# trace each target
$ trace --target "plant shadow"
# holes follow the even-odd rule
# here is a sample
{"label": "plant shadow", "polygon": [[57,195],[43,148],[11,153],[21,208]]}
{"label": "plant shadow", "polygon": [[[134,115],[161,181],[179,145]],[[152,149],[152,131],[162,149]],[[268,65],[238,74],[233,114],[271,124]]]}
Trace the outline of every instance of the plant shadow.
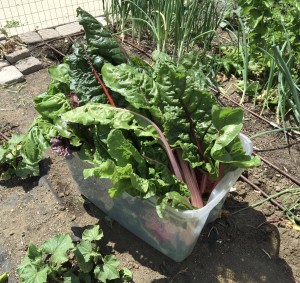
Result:
{"label": "plant shadow", "polygon": [[40,175],[36,177],[31,177],[24,179],[14,177],[14,178],[7,180],[0,180],[0,187],[6,188],[8,189],[16,187],[22,187],[25,192],[29,192],[30,191],[39,184],[39,180],[49,172],[52,162],[50,158],[44,158],[40,163]]}
{"label": "plant shadow", "polygon": [[[84,206],[87,213],[99,219],[99,224],[104,232],[104,238],[102,251],[110,253],[114,251],[121,254],[128,253],[140,265],[148,268],[160,274],[162,278],[146,282],[159,283],[206,282],[276,282],[287,283],[296,282],[290,267],[279,255],[280,241],[280,235],[276,226],[272,224],[260,225],[266,221],[265,216],[257,210],[250,208],[240,213],[217,219],[214,223],[210,223],[203,229],[191,255],[182,262],[178,263],[159,252],[114,221],[112,222],[93,204],[86,200]],[[231,199],[226,201],[224,208],[233,213],[232,207],[248,207],[248,203],[240,202]],[[73,231],[76,236],[80,236],[85,227],[73,227]],[[113,243],[113,249],[109,243]]]}

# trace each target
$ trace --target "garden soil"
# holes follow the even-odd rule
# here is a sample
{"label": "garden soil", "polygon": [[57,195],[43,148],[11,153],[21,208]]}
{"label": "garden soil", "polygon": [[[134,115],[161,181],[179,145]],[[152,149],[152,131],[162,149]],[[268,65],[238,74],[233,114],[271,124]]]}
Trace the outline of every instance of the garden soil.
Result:
{"label": "garden soil", "polygon": [[[248,282],[283,283],[300,282],[300,232],[287,221],[282,212],[269,202],[255,207],[251,206],[264,198],[247,184],[239,180],[232,189],[226,201],[221,218],[205,227],[191,255],[181,263],[176,263],[151,247],[115,222],[110,220],[92,204],[81,196],[73,182],[65,160],[48,150],[41,165],[42,176],[25,180],[0,181],[0,274],[6,271],[10,273],[9,282],[19,282],[16,269],[25,255],[29,242],[39,245],[48,238],[62,232],[69,232],[75,240],[80,236],[84,228],[90,225],[100,224],[105,233],[101,248],[104,253],[114,253],[123,266],[128,267],[133,273],[133,281],[137,283],[191,283],[195,282],[224,283]],[[33,97],[45,91],[50,80],[47,70],[44,69],[26,77],[25,83],[0,90],[0,131],[8,136],[17,132],[24,133],[33,119],[37,115],[33,107]],[[257,152],[294,176],[300,178],[300,149],[299,140],[289,138],[288,145],[281,133],[259,137],[253,141]],[[245,171],[245,176],[270,195],[285,189],[297,186],[263,162],[259,168]],[[244,133],[249,136],[272,128],[263,122],[246,113]],[[224,97],[220,102],[231,105]],[[249,208],[238,212],[241,208]]]}

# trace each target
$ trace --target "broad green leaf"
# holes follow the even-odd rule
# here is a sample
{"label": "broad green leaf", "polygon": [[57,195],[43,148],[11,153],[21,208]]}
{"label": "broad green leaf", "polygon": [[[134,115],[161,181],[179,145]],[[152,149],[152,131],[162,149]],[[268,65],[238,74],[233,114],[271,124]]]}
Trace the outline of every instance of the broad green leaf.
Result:
{"label": "broad green leaf", "polygon": [[94,262],[97,262],[99,257],[103,257],[94,249],[93,250],[92,243],[88,240],[82,240],[84,241],[80,242],[74,250],[74,253],[76,257],[78,264],[80,268],[84,273],[88,273],[92,270],[94,266]]}
{"label": "broad green leaf", "polygon": [[85,229],[82,235],[82,239],[85,241],[91,241],[89,242],[101,240],[103,237],[103,232],[99,225],[94,225],[93,227]]}
{"label": "broad green leaf", "polygon": [[29,264],[24,267],[23,267],[21,271],[18,271],[20,276],[21,280],[22,283],[44,283],[48,282],[47,279],[48,273],[50,272],[50,268],[47,266],[44,267],[40,269],[38,269],[34,266]]}
{"label": "broad green leaf", "polygon": [[18,266],[17,271],[20,276],[21,280],[21,282],[28,283],[40,283],[47,282],[47,276],[50,271],[51,271],[49,266],[45,263],[44,262],[44,255],[34,244],[30,243],[28,247],[28,249],[24,258],[23,262]]}
{"label": "broad green leaf", "polygon": [[232,168],[248,168],[255,167],[260,165],[260,161],[259,157],[246,155],[239,138],[236,138],[235,140],[231,142],[228,146],[220,148],[219,150],[212,152],[212,156],[217,160],[223,163],[225,163],[229,164],[234,167]]}
{"label": "broad green leaf", "polygon": [[111,36],[110,32],[104,29],[100,22],[98,21],[88,13],[80,8],[77,8],[77,15],[79,23],[84,27],[85,32],[85,36],[88,44],[94,53],[101,55],[104,59],[115,64],[119,64],[127,62],[126,56],[124,55],[119,47],[121,43],[115,39]]}
{"label": "broad green leaf", "polygon": [[13,176],[17,176],[23,178],[30,176],[39,176],[39,167],[38,162],[42,159],[44,151],[49,145],[49,141],[47,136],[53,125],[49,123],[49,121],[44,120],[40,117],[37,117],[28,130],[27,134],[23,135],[14,135],[10,141],[3,144],[3,146],[0,146],[0,163],[5,165],[6,171],[0,173],[0,178],[3,179],[7,177],[10,178]]}
{"label": "broad green leaf", "polygon": [[47,240],[41,245],[40,250],[41,250],[46,253],[51,255],[51,259],[54,264],[59,265],[67,261],[68,261],[67,252],[69,250],[73,248],[74,248],[74,244],[72,242],[70,235],[66,233],[62,233],[57,235],[52,238]]}
{"label": "broad green leaf", "polygon": [[63,277],[64,279],[64,281],[62,282],[67,283],[80,283],[80,280],[79,279],[74,273],[70,272],[66,272]]}
{"label": "broad green leaf", "polygon": [[136,127],[134,120],[134,115],[127,111],[109,106],[110,105],[92,103],[81,107],[79,107],[68,112],[63,115],[63,119],[69,122],[81,124],[86,125],[94,125],[98,124],[105,125],[110,125],[114,128],[129,129],[135,129]]}
{"label": "broad green leaf", "polygon": [[35,98],[35,108],[43,117],[48,118],[53,120],[57,119],[60,115],[66,112],[71,110],[71,107],[69,102],[64,93],[57,93],[54,95],[46,93],[44,94],[39,96]]}
{"label": "broad green leaf", "polygon": [[34,123],[31,126],[28,132],[23,139],[21,151],[21,155],[23,159],[23,162],[30,164],[35,164],[42,159],[44,151],[49,147],[49,141],[47,138],[48,131],[51,131],[52,125],[48,121],[41,119],[36,119]]}
{"label": "broad green leaf", "polygon": [[120,261],[117,261],[113,255],[106,255],[103,260],[103,264],[96,266],[96,269],[95,267],[94,272],[95,278],[101,282],[106,283],[107,281],[116,279],[120,277],[118,270],[119,262]]}
{"label": "broad green leaf", "polygon": [[83,256],[86,262],[87,262],[93,257],[98,255],[98,253],[93,250],[92,244],[91,242],[87,240],[84,240],[77,245],[77,248]]}
{"label": "broad green leaf", "polygon": [[230,108],[221,108],[215,105],[212,110],[212,121],[214,125],[218,131],[218,136],[214,145],[212,149],[212,153],[228,145],[237,137],[239,133],[242,128],[243,118],[243,111],[239,108],[232,109]]}
{"label": "broad green leaf", "polygon": [[100,84],[95,76],[91,67],[87,61],[86,51],[86,47],[76,43],[73,46],[73,53],[65,57],[65,61],[70,67],[70,77],[71,75],[70,84],[70,90],[75,92],[81,103],[86,103],[90,101],[105,103],[109,103],[108,102]]}
{"label": "broad green leaf", "polygon": [[[37,267],[43,266],[43,253],[40,251],[38,249],[34,244],[30,243],[27,250],[26,255],[24,259],[24,263],[25,265],[30,262],[30,264],[31,264]],[[20,268],[22,268],[23,264],[22,265],[21,263]]]}
{"label": "broad green leaf", "polygon": [[147,73],[141,72],[136,68],[132,66],[123,64],[116,66],[111,65],[113,64],[105,64],[101,71],[105,84],[112,90],[123,96],[134,108],[139,109],[145,109],[149,110],[154,117],[158,119],[162,114],[159,108],[160,98],[159,90],[155,82]]}
{"label": "broad green leaf", "polygon": [[62,82],[66,84],[69,84],[70,82],[70,70],[69,65],[65,64],[60,64],[57,66],[50,66],[48,69],[49,75],[50,73],[51,78],[57,81]]}

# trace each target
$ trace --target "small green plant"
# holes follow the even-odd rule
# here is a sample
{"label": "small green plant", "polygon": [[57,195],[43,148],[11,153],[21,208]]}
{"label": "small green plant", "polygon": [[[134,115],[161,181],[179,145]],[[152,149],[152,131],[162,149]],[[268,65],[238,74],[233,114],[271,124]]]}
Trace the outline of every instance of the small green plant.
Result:
{"label": "small green plant", "polygon": [[21,26],[21,23],[19,21],[12,19],[14,20],[10,20],[6,21],[6,23],[4,27],[5,28],[15,28]]}
{"label": "small green plant", "polygon": [[83,282],[87,283],[98,282],[111,282],[116,279],[120,279],[123,281],[132,281],[132,276],[131,271],[126,268],[119,270],[119,261],[112,255],[101,255],[97,242],[103,238],[103,233],[98,224],[85,230],[82,235],[82,241],[78,243],[73,243],[69,234],[65,233],[59,234],[45,241],[39,248],[30,242],[27,252],[23,261],[17,270],[20,276],[21,282],[26,283],[65,282],[78,283]]}
{"label": "small green plant", "polygon": [[22,25],[19,21],[15,20],[8,20],[4,26],[0,26],[0,33],[4,34],[7,38],[9,35],[8,29],[14,28],[18,27]]}

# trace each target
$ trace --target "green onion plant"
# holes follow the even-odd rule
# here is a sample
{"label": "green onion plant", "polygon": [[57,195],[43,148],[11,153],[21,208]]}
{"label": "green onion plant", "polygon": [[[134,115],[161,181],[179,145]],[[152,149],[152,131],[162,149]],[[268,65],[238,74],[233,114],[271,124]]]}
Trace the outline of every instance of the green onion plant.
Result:
{"label": "green onion plant", "polygon": [[132,29],[132,37],[139,42],[143,35],[150,35],[156,44],[156,49],[162,52],[166,52],[172,55],[175,61],[179,61],[183,53],[191,50],[197,46],[199,50],[205,53],[210,49],[212,40],[215,36],[217,28],[221,20],[224,9],[220,8],[219,1],[213,0],[171,0],[173,1],[157,0],[148,1],[142,0],[112,0],[112,4],[110,10],[114,24],[118,22],[117,27],[124,31],[127,23],[127,27]]}

